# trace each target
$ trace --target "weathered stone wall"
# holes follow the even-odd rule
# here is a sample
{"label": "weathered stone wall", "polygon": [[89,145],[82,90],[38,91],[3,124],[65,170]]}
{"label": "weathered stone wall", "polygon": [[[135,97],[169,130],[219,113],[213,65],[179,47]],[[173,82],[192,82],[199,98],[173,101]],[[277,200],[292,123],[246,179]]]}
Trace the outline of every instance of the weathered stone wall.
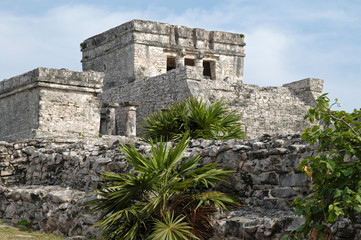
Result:
{"label": "weathered stone wall", "polygon": [[5,140],[11,140],[56,135],[72,135],[77,134],[90,135],[94,136],[98,135],[100,122],[100,105],[96,95],[101,92],[102,82],[104,74],[93,72],[74,72],[66,70],[60,70],[43,68],[39,68],[29,72],[0,82],[0,139]]}
{"label": "weathered stone wall", "polygon": [[[25,141],[12,144],[2,142],[0,149],[0,161],[3,186],[0,196],[0,215],[10,221],[15,222],[25,219],[35,228],[67,235],[79,234],[89,236],[97,233],[91,226],[96,220],[97,216],[89,213],[89,207],[84,203],[93,198],[90,188],[97,187],[99,180],[99,173],[103,171],[128,172],[129,168],[122,155],[116,149],[119,143],[111,144],[116,138],[97,139],[92,142],[82,142],[78,139],[57,139]],[[298,135],[289,135],[275,138],[265,137],[254,141],[230,140],[225,142],[204,140],[193,140],[185,155],[202,154],[202,164],[217,162],[221,168],[233,169],[236,173],[224,183],[216,187],[220,190],[240,196],[243,200],[241,208],[219,215],[216,225],[218,239],[224,239],[228,237],[240,237],[244,235],[243,228],[235,228],[235,226],[249,226],[244,228],[247,234],[272,237],[276,240],[285,230],[290,231],[299,225],[302,220],[296,217],[289,206],[291,201],[297,196],[303,196],[309,192],[308,180],[296,168],[301,158],[308,155],[313,151],[312,147],[303,144]],[[136,148],[144,154],[150,149],[149,145],[137,141]],[[283,229],[277,226],[286,221],[294,222]],[[119,142],[129,142],[127,138],[121,138]],[[265,228],[265,234],[258,233]]]}
{"label": "weathered stone wall", "polygon": [[[91,227],[96,221],[98,215],[89,212],[89,206],[85,203],[94,198],[91,188],[97,187],[100,180],[99,175],[102,171],[129,172],[129,167],[123,156],[117,149],[120,142],[125,143],[133,142],[137,150],[144,154],[151,149],[149,145],[142,142],[136,142],[132,139],[115,137],[107,137],[99,139],[42,139],[12,143],[0,142],[0,166],[2,186],[0,190],[0,216],[15,223],[26,218],[33,228],[54,232],[64,235],[83,235],[88,237],[98,235],[98,230]],[[230,140],[226,141],[200,140],[193,140],[184,155],[189,156],[200,154],[202,158],[202,164],[217,162],[219,167],[235,170],[234,174],[223,183],[216,186],[218,190],[234,194],[242,198],[242,206],[228,212],[220,213],[215,220],[216,231],[213,240],[230,239],[279,239],[286,233],[293,230],[302,224],[303,219],[295,215],[290,203],[298,196],[304,196],[310,193],[310,183],[303,173],[297,170],[297,166],[302,159],[312,153],[316,149],[304,143],[297,134],[272,137],[267,135],[255,140]],[[332,229],[337,239],[353,239],[356,235],[357,225],[352,226],[348,220],[340,220]]]}
{"label": "weathered stone wall", "polygon": [[[130,102],[140,102],[139,107],[137,107],[137,132],[141,133],[141,126],[144,120],[149,114],[158,110],[163,109],[185,99],[189,96],[192,96],[189,89],[189,82],[192,81],[192,76],[194,72],[192,67],[187,67],[185,68],[181,68],[175,69],[165,74],[150,78],[147,78],[130,83],[104,91],[101,97],[101,101],[106,104]],[[124,135],[125,121],[125,110],[120,106],[117,110],[117,134]]]}
{"label": "weathered stone wall", "polygon": [[[186,66],[155,77],[144,79],[106,90],[102,96],[101,101],[105,103],[138,102],[139,106],[137,109],[137,133],[141,131],[141,126],[145,117],[152,112],[163,109],[190,96],[199,97],[206,101],[212,102],[216,100],[221,100],[229,104],[230,109],[235,110],[242,115],[242,121],[247,137],[252,138],[258,137],[265,133],[270,134],[282,134],[300,132],[309,124],[303,119],[309,108],[315,105],[315,99],[322,93],[323,81],[318,79],[306,79],[295,82],[279,87],[260,87],[253,85],[233,83],[226,80],[217,80],[205,79],[197,67]],[[124,110],[118,108],[118,134],[124,134]]]}
{"label": "weathered stone wall", "polygon": [[90,213],[90,206],[86,203],[96,197],[92,194],[58,186],[23,186],[8,188],[0,185],[0,205],[1,219],[6,221],[10,220],[15,223],[25,220],[30,223],[33,229],[40,230],[66,236],[84,236],[80,239],[88,239],[100,236],[99,230],[92,227],[97,221],[99,213]]}
{"label": "weathered stone wall", "polygon": [[260,87],[255,85],[243,84],[231,84],[226,81],[211,81],[204,79],[196,83],[199,85],[192,91],[193,96],[200,96],[210,101],[221,100],[229,104],[230,108],[236,111],[242,115],[242,121],[247,137],[254,138],[266,134],[281,134],[301,132],[304,129],[309,126],[308,122],[304,121],[304,117],[310,107],[315,107],[317,97],[322,94],[323,85],[323,81],[319,79],[308,78],[306,79],[286,84],[281,87]]}
{"label": "weathered stone wall", "polygon": [[[35,128],[36,130],[39,125],[38,118],[39,120],[39,106],[40,90],[33,88],[26,91],[20,91],[15,94],[7,95],[0,93],[0,139],[5,139],[6,136],[8,140],[9,139],[31,138],[36,136]],[[4,82],[0,82],[0,90],[2,83],[5,87],[8,83],[7,79]]]}
{"label": "weathered stone wall", "polygon": [[133,20],[86,40],[81,44],[83,55],[82,62],[84,71],[92,70],[105,72],[105,89],[134,80],[140,80],[146,77],[153,77],[167,72],[167,57],[177,58],[178,63],[181,63],[177,67],[185,65],[185,58],[195,61],[200,60],[200,65],[203,61],[211,61],[215,63],[214,74],[213,78],[222,79],[227,77],[236,82],[242,82],[243,78],[244,39],[242,35],[231,33],[215,31],[208,31],[196,28],[194,29],[183,26],[177,26],[163,23],[139,20]]}
{"label": "weathered stone wall", "polygon": [[40,107],[39,126],[38,131],[42,132],[43,136],[60,135],[68,135],[72,136],[77,135],[82,135],[95,137],[99,134],[100,118],[100,103],[95,93],[89,92],[82,92],[71,90],[47,89],[41,89],[40,93],[41,99],[39,103]]}

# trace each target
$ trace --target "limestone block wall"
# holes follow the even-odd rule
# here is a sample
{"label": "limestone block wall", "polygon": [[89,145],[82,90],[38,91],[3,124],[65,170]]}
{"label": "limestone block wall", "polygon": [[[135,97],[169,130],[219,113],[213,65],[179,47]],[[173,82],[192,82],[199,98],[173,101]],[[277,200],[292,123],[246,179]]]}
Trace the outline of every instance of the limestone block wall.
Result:
{"label": "limestone block wall", "polygon": [[83,135],[88,136],[90,135],[97,136],[99,132],[100,120],[100,105],[95,93],[89,92],[82,92],[69,90],[49,89],[42,89],[40,92],[41,99],[39,103],[40,107],[40,111],[38,132],[42,132],[43,136],[60,135]]}
{"label": "limestone block wall", "polygon": [[[0,97],[0,139],[31,138],[36,135],[35,129],[37,129],[39,125],[38,118],[39,120],[39,112],[40,90],[35,88],[29,89],[25,91],[20,91],[15,94],[9,94],[9,95],[4,92],[4,87]],[[2,85],[6,87],[10,82],[6,80],[0,83],[0,90]]]}
{"label": "limestone block wall", "polygon": [[[187,66],[175,69],[165,74],[125,84],[122,86],[106,90],[102,96],[101,101],[106,104],[126,102],[138,102],[139,106],[137,109],[137,132],[140,133],[143,120],[149,114],[167,107],[190,96],[199,97],[206,101],[212,102],[216,100],[221,100],[227,103],[230,109],[239,112],[242,116],[242,121],[245,133],[248,138],[255,138],[260,136],[265,133],[270,134],[282,134],[300,132],[310,124],[304,121],[304,116],[307,112],[309,108],[315,105],[315,100],[322,92],[323,80],[310,78],[290,83],[280,87],[261,87],[253,85],[233,83],[227,79],[221,80],[213,80],[204,78],[200,70],[196,67]],[[117,133],[122,135],[124,131],[124,109],[120,108],[117,111],[118,117]]]}
{"label": "limestone block wall", "polygon": [[[309,126],[308,122],[304,120],[304,116],[307,112],[309,108],[315,106],[317,97],[322,94],[323,84],[323,80],[311,78],[306,79],[283,85],[282,87],[260,87],[256,85],[242,84],[232,84],[227,81],[212,81],[211,83],[205,79],[198,81],[198,87],[191,93],[195,96],[205,97],[211,101],[217,100],[221,100],[229,103],[230,108],[242,114],[242,122],[246,135],[251,138],[259,136],[263,134],[280,134],[300,132],[304,129]],[[201,88],[200,92],[197,88]]]}
{"label": "limestone block wall", "polygon": [[100,105],[96,95],[101,92],[102,83],[104,74],[93,72],[77,72],[44,68],[37,68],[37,69],[15,77],[0,82],[0,140],[13,140],[55,135],[72,135],[76,134],[93,135],[97,135],[99,131],[100,119]]}
{"label": "limestone block wall", "polygon": [[[138,135],[141,131],[141,126],[145,118],[151,113],[161,109],[165,109],[175,103],[185,99],[191,95],[189,88],[190,82],[196,81],[192,79],[201,78],[196,70],[192,67],[184,67],[182,68],[175,69],[165,74],[160,75],[151,78],[147,78],[130,83],[125,84],[121,86],[112,88],[104,91],[101,97],[101,101],[106,104],[130,102],[139,102],[139,106],[136,111],[137,115],[137,129]],[[116,112],[117,116],[117,134],[124,135],[125,121],[125,109],[119,107]]]}
{"label": "limestone block wall", "polygon": [[104,72],[106,74],[104,83],[105,89],[118,85],[124,84],[130,81],[142,79],[146,77],[153,77],[167,72],[167,58],[171,57],[182,64],[175,66],[178,67],[185,65],[185,59],[189,59],[194,62],[198,60],[203,61],[213,61],[214,71],[212,78],[217,79],[223,79],[227,77],[234,82],[242,82],[243,78],[243,59],[245,55],[243,47],[245,45],[243,35],[231,33],[215,31],[207,31],[203,29],[191,28],[163,23],[139,20],[133,20],[86,40],[81,45],[83,55],[82,62],[84,71],[92,70]]}

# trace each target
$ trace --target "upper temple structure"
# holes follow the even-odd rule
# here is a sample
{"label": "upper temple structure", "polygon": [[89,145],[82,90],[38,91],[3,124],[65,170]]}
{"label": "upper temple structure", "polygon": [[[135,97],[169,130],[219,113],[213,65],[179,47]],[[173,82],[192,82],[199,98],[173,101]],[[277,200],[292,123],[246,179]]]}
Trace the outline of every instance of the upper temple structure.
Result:
{"label": "upper temple structure", "polygon": [[142,120],[150,113],[165,109],[172,104],[190,97],[199,97],[208,102],[219,100],[225,101],[231,110],[235,110],[242,114],[242,121],[247,138],[252,138],[265,134],[278,134],[299,132],[308,125],[303,118],[309,108],[315,105],[316,98],[322,93],[323,81],[319,79],[309,78],[289,83],[279,87],[261,87],[243,83],[244,57],[244,38],[243,34],[214,31],[140,20],[133,20],[81,42],[83,72],[39,68],[24,74],[0,82],[0,140],[13,141],[28,138],[38,138],[56,136],[76,136],[121,135],[132,136],[141,135]]}

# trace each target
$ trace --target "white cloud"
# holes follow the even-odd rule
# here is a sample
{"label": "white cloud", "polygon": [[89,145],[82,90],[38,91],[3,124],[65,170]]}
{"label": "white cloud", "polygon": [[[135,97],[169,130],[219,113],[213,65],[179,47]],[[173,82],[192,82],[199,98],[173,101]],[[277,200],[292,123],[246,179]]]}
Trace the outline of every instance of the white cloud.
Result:
{"label": "white cloud", "polygon": [[0,79],[7,78],[17,75],[40,66],[42,67],[67,68],[74,70],[81,70],[81,56],[79,44],[87,38],[100,33],[125,22],[135,18],[146,18],[152,15],[150,12],[134,11],[113,13],[108,11],[89,6],[77,5],[68,5],[52,9],[42,16],[17,16],[9,14],[5,12],[0,12],[0,67],[1,65]]}
{"label": "white cloud", "polygon": [[273,29],[258,28],[251,31],[246,34],[246,44],[245,77],[245,83],[250,83],[265,86],[274,86],[281,85],[287,82],[294,80],[294,76],[287,70],[287,63],[291,45],[292,47],[294,41],[291,36],[288,36],[280,31]]}

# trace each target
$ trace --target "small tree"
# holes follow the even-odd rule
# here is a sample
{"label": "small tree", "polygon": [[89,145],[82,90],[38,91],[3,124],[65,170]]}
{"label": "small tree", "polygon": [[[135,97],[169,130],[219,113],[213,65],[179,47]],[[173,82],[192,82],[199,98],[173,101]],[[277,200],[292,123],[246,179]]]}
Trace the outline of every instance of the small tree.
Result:
{"label": "small tree", "polygon": [[243,137],[243,133],[240,122],[241,116],[234,111],[230,111],[226,108],[226,104],[218,101],[208,105],[201,100],[194,98],[188,98],[187,100],[178,103],[168,108],[165,112],[159,111],[149,115],[149,117],[145,119],[145,124],[143,127],[146,138],[154,139],[158,139],[161,137],[164,139],[173,140],[181,138],[187,131],[192,139],[200,138],[205,139],[218,139],[223,140]]}
{"label": "small tree", "polygon": [[310,109],[304,119],[309,119],[311,123],[320,122],[312,127],[305,130],[302,136],[306,141],[318,146],[316,155],[305,158],[298,167],[300,170],[304,170],[311,177],[313,186],[313,194],[305,198],[298,198],[293,204],[295,207],[298,215],[303,215],[306,221],[292,236],[300,239],[302,235],[319,239],[332,239],[332,234],[329,227],[340,217],[343,216],[354,222],[356,213],[361,213],[361,111],[355,110],[351,113],[331,110],[331,107],[338,102],[330,106],[327,94],[323,94],[318,98],[316,107]]}
{"label": "small tree", "polygon": [[217,208],[225,208],[227,204],[235,204],[234,198],[220,192],[209,190],[211,186],[230,175],[231,171],[217,169],[215,164],[210,164],[203,166],[199,166],[199,155],[184,160],[183,154],[189,143],[189,139],[186,134],[174,148],[168,148],[166,143],[162,141],[156,144],[151,143],[151,152],[147,158],[138,152],[133,145],[128,146],[122,145],[121,151],[126,155],[126,159],[133,169],[133,173],[125,174],[104,173],[102,188],[97,190],[100,199],[92,201],[95,211],[103,211],[100,220],[96,225],[103,228],[105,237],[109,239],[135,240],[144,239],[165,239],[169,240],[192,239],[207,239],[212,236],[212,227],[209,217],[217,212]]}

